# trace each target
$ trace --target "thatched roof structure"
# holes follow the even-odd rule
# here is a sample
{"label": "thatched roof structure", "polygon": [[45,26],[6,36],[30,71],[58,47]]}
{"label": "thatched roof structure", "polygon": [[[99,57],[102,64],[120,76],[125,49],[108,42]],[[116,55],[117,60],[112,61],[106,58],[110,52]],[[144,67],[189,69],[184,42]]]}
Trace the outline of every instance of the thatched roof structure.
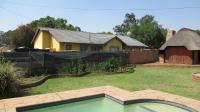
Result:
{"label": "thatched roof structure", "polygon": [[200,50],[200,35],[198,34],[194,31],[190,29],[187,28],[183,28],[180,30],[173,36],[164,44],[161,46],[160,50],[164,50],[168,47],[173,46],[183,46],[185,47],[189,50]]}

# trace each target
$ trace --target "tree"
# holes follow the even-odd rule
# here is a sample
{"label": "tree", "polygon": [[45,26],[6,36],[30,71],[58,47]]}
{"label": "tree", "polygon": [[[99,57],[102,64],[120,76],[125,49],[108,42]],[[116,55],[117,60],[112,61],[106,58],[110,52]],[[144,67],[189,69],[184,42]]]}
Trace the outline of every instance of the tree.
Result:
{"label": "tree", "polygon": [[131,25],[136,23],[137,20],[136,19],[134,14],[132,13],[129,14],[128,12],[125,16],[124,25],[127,26],[131,26]]}
{"label": "tree", "polygon": [[110,32],[100,32],[100,34],[111,34],[112,35],[114,33]]}
{"label": "tree", "polygon": [[151,15],[146,15],[139,20],[140,24],[143,23],[144,24],[145,23],[149,23],[154,22],[154,17]]}
{"label": "tree", "polygon": [[121,25],[118,25],[113,28],[114,32],[118,33],[116,34],[124,35],[124,31],[125,32]]}
{"label": "tree", "polygon": [[34,37],[35,31],[35,29],[29,24],[25,25],[22,25],[17,28],[16,29],[12,31],[8,31],[7,33],[9,40],[9,44],[11,48],[17,47],[24,46],[32,48],[31,42],[33,37]]}
{"label": "tree", "polygon": [[2,44],[6,44],[7,46],[8,42],[7,33],[2,33],[4,34],[0,35],[0,46]]}
{"label": "tree", "polygon": [[67,20],[62,18],[58,18],[56,19],[53,17],[48,16],[44,18],[40,18],[39,20],[35,20],[31,22],[31,24],[34,28],[41,27],[56,28],[61,29],[72,30],[77,31],[81,31],[80,27],[74,26],[71,24],[68,25],[67,22]]}
{"label": "tree", "polygon": [[24,46],[32,48],[34,46],[30,44],[38,27],[45,27],[54,28],[70,30],[77,31],[81,31],[80,27],[76,26],[74,26],[71,24],[67,24],[67,20],[62,18],[58,18],[56,19],[52,17],[48,16],[47,17],[32,21],[30,24],[22,25],[15,29],[16,30],[6,32],[6,36],[8,37],[9,41],[9,46],[12,48],[17,47]]}
{"label": "tree", "polygon": [[155,21],[153,16],[149,15],[146,15],[140,19],[136,19],[133,13],[129,14],[127,14],[125,15],[125,19],[123,23],[121,25],[117,25],[114,29],[114,30],[117,34],[126,35],[127,35],[128,32],[130,32],[130,34],[129,36],[138,40],[144,43],[150,47],[151,48],[159,48],[165,41],[166,30],[160,25],[159,25],[157,21]]}
{"label": "tree", "polygon": [[132,13],[129,14],[128,12],[125,16],[125,19],[121,25],[118,25],[113,28],[116,33],[122,35],[126,35],[128,31],[129,31],[131,26],[137,24],[137,21],[134,14]]}

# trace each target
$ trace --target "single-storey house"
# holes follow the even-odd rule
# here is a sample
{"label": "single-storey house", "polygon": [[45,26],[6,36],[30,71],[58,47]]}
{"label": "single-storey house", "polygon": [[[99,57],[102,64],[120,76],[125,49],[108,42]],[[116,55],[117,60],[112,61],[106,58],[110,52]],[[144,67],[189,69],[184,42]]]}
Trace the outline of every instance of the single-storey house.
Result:
{"label": "single-storey house", "polygon": [[116,35],[107,34],[93,33],[86,32],[74,31],[65,30],[48,28],[39,28],[36,33],[32,41],[32,45],[33,44],[35,49],[48,49],[51,51],[69,51],[67,50],[76,51],[127,51],[135,49],[145,48],[149,47],[144,44],[138,41],[137,40],[126,36]]}
{"label": "single-storey house", "polygon": [[164,59],[165,63],[180,64],[200,64],[200,35],[196,33],[196,32],[192,30],[187,28],[183,28],[171,37],[165,44],[161,46],[160,50],[163,51],[164,55]]}

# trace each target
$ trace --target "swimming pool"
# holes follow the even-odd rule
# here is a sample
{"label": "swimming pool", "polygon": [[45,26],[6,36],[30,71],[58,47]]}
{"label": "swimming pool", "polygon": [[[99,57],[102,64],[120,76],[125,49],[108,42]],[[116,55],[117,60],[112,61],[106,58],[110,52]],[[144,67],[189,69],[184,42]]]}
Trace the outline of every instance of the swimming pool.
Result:
{"label": "swimming pool", "polygon": [[18,112],[196,112],[196,111],[188,107],[178,104],[170,102],[157,100],[139,100],[135,101],[121,102],[121,101],[109,96],[104,96],[103,98],[100,94],[100,96],[91,97],[73,100],[70,101],[70,100],[58,103],[53,103],[49,104],[39,105],[27,107],[18,108],[17,111]]}

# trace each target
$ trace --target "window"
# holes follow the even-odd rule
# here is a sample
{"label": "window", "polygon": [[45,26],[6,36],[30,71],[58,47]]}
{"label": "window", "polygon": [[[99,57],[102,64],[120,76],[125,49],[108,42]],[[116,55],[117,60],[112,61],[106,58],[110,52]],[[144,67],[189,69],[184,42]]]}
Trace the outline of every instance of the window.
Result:
{"label": "window", "polygon": [[65,50],[72,50],[72,45],[67,45],[69,44],[65,45]]}
{"label": "window", "polygon": [[111,52],[118,52],[120,50],[118,46],[111,46],[110,49]]}

